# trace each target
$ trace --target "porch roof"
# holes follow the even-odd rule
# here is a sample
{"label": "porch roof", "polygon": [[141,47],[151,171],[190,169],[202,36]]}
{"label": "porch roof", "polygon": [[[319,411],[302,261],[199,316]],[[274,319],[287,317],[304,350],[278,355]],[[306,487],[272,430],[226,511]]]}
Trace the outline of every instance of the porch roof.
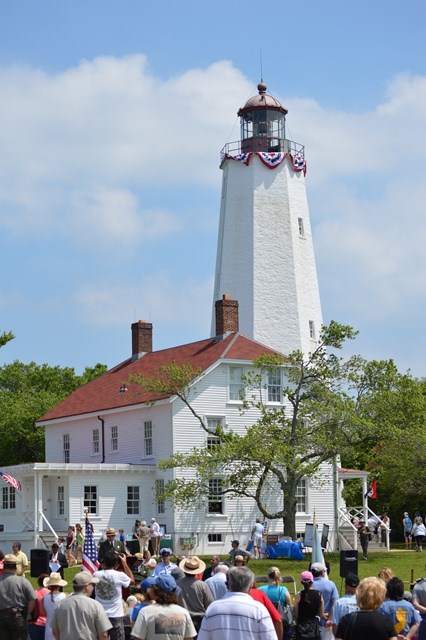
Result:
{"label": "porch roof", "polygon": [[338,480],[357,479],[368,478],[369,472],[364,470],[359,470],[342,468],[338,468]]}
{"label": "porch roof", "polygon": [[157,468],[155,465],[145,465],[127,464],[123,463],[119,464],[103,463],[92,464],[88,463],[67,463],[51,462],[39,463],[29,463],[7,467],[4,467],[9,474],[21,476],[30,475],[36,472],[42,473],[46,475],[54,475],[58,473],[66,474],[87,473],[128,473],[155,472]]}

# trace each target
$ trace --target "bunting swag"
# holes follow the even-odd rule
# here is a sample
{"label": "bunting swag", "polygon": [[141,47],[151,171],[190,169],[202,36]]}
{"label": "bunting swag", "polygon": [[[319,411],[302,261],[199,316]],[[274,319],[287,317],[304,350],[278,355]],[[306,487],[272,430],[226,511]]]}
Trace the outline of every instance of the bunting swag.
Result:
{"label": "bunting swag", "polygon": [[280,152],[269,153],[265,152],[258,152],[257,154],[261,161],[269,168],[273,168],[280,165],[284,160],[287,154]]}
{"label": "bunting swag", "polygon": [[247,166],[249,165],[253,155],[257,155],[264,165],[271,169],[278,167],[284,160],[287,156],[289,158],[294,171],[299,172],[303,171],[305,176],[307,169],[306,162],[302,153],[298,153],[294,155],[290,153],[276,152],[272,153],[264,152],[249,152],[247,153],[241,153],[233,155],[229,154],[224,154],[222,158],[222,162],[227,159],[243,162]]}
{"label": "bunting swag", "polygon": [[21,491],[21,483],[15,478],[4,472],[0,471],[0,476],[4,481],[17,490]]}

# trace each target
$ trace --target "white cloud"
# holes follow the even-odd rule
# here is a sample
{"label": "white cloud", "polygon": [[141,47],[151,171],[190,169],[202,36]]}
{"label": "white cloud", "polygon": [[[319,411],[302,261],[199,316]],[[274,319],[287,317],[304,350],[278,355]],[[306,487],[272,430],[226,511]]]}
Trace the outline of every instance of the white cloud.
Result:
{"label": "white cloud", "polygon": [[140,283],[134,283],[130,285],[105,282],[85,285],[77,289],[73,295],[81,317],[89,324],[96,326],[115,326],[128,323],[129,318],[151,321],[152,317],[157,322],[164,324],[182,325],[190,323],[194,325],[205,324],[212,304],[213,286],[213,280],[198,281],[194,278],[189,277],[181,281],[176,281],[170,273],[163,271],[140,278]]}
{"label": "white cloud", "polygon": [[[137,200],[142,187],[163,189],[171,185],[218,185],[220,175],[217,169],[220,147],[229,132],[229,116],[249,90],[250,85],[240,72],[227,61],[217,62],[206,69],[194,70],[165,81],[158,80],[147,73],[145,55],[135,55],[122,58],[102,57],[83,62],[77,67],[55,75],[24,67],[14,67],[0,70],[0,147],[9,151],[0,155],[0,225],[17,234],[33,231],[69,234],[78,238],[85,215],[102,224],[103,237],[124,239],[123,218],[133,230],[143,228],[142,234],[154,233],[151,211],[145,210]],[[172,214],[156,215],[155,227],[174,232],[176,221],[170,225]],[[63,211],[77,202],[84,205],[79,215],[64,218]],[[116,212],[123,207],[117,220]]]}

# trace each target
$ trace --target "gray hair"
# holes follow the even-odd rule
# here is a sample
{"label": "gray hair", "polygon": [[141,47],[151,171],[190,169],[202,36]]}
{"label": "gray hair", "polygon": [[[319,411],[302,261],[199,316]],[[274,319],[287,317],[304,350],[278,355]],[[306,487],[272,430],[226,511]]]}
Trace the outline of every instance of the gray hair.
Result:
{"label": "gray hair", "polygon": [[225,573],[227,573],[229,569],[229,566],[223,563],[219,563],[213,570],[212,574],[216,574],[220,572]]}
{"label": "gray hair", "polygon": [[228,572],[227,575],[228,590],[231,592],[240,592],[249,593],[250,589],[254,583],[255,577],[254,573],[246,566],[242,566],[240,567],[231,567]]}

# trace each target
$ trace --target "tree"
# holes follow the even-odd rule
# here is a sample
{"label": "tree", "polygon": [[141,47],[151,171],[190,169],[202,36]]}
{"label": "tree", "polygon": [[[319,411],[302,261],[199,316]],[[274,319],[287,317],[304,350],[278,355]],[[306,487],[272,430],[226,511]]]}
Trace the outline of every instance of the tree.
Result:
{"label": "tree", "polygon": [[36,420],[80,386],[97,377],[106,370],[106,366],[100,364],[86,368],[81,375],[77,375],[73,368],[37,364],[33,362],[26,364],[16,361],[0,368],[0,436],[2,445],[0,449],[0,465],[3,466],[44,460],[44,429],[34,427]]}
{"label": "tree", "polygon": [[[346,340],[352,340],[357,334],[351,327],[332,322],[323,328],[317,349],[307,357],[297,351],[284,358],[277,355],[266,355],[253,362],[253,369],[245,378],[243,412],[256,407],[259,417],[253,424],[248,424],[243,435],[221,430],[209,431],[201,416],[197,415],[190,402],[192,385],[196,375],[187,367],[185,372],[177,365],[163,367],[151,377],[136,376],[132,379],[145,390],[177,395],[190,409],[203,429],[218,438],[217,445],[175,454],[159,464],[162,469],[192,469],[192,480],[188,479],[189,473],[166,483],[164,496],[179,506],[196,506],[209,495],[209,480],[219,475],[223,479],[218,494],[236,497],[243,496],[252,498],[263,515],[269,519],[283,518],[285,535],[295,536],[296,490],[301,478],[317,476],[321,465],[332,460],[337,454],[356,448],[376,445],[378,437],[373,410],[375,397],[387,387],[386,376],[395,366],[390,362],[368,362],[356,355],[346,360],[338,354]],[[281,393],[283,404],[274,406],[265,402],[268,378],[278,370],[284,371]],[[281,497],[279,507],[274,506],[277,494]]]}
{"label": "tree", "polygon": [[[413,378],[409,373],[400,374],[395,367],[387,372],[387,385],[376,397],[372,410],[378,434],[376,441],[372,447],[367,449],[360,448],[356,451],[347,451],[343,462],[349,466],[360,466],[370,471],[373,477],[377,479],[378,489],[378,498],[370,504],[376,513],[387,511],[394,522],[401,522],[403,512],[407,510],[412,514],[424,504],[425,500],[426,471],[422,456],[426,448],[426,381]],[[393,526],[394,535],[398,533],[398,526]],[[402,527],[399,527],[399,534],[402,540]]]}
{"label": "tree", "polygon": [[6,344],[15,337],[13,333],[11,332],[4,332],[0,334],[0,348]]}

